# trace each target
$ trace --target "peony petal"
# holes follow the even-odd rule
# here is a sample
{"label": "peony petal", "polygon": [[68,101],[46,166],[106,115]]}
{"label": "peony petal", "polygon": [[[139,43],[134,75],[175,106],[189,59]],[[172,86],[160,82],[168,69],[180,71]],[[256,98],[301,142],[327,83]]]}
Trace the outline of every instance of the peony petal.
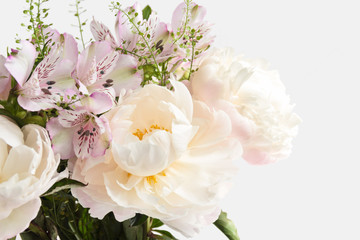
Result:
{"label": "peony petal", "polygon": [[3,167],[2,172],[2,178],[4,179],[8,179],[14,175],[17,174],[26,173],[30,175],[34,175],[37,167],[38,166],[40,162],[40,158],[38,154],[31,148],[28,147],[24,145],[23,145],[12,148],[10,151],[7,159]]}
{"label": "peony petal", "polygon": [[4,142],[12,147],[15,147],[24,144],[23,138],[23,134],[18,126],[7,118],[1,115],[0,116],[0,137]]}
{"label": "peony petal", "polygon": [[21,43],[23,47],[22,48],[18,53],[18,54],[14,56],[10,55],[7,59],[5,65],[6,69],[8,70],[18,83],[21,87],[24,84],[30,75],[36,58],[38,54],[35,49],[34,45],[27,41],[22,40]]}
{"label": "peony petal", "polygon": [[17,234],[22,232],[23,231],[28,227],[30,223],[37,215],[41,205],[41,202],[39,198],[37,198],[30,201],[28,202],[22,206],[18,208],[14,209],[8,217],[4,219],[0,219],[0,239],[9,239],[16,236]]}

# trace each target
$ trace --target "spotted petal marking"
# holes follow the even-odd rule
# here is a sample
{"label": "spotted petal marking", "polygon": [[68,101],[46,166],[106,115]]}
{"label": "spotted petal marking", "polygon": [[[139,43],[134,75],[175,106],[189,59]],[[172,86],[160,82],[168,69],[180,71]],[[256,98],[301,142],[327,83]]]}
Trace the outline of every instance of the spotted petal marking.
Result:
{"label": "spotted petal marking", "polygon": [[121,55],[117,52],[114,51],[104,57],[97,65],[97,75],[98,81],[100,81],[115,67],[117,63],[120,56]]}
{"label": "spotted petal marking", "polygon": [[91,27],[91,31],[96,41],[108,41],[110,42],[112,47],[115,48],[117,47],[117,44],[115,39],[109,29],[109,28],[100,22],[99,22],[94,19],[93,19],[90,26]]}
{"label": "spotted petal marking", "polygon": [[76,131],[73,138],[74,148],[75,153],[78,158],[85,158],[91,155],[91,153],[99,139],[100,135],[100,130],[98,126],[93,120],[94,119],[90,119],[85,125],[81,125],[76,128]]}
{"label": "spotted petal marking", "polygon": [[91,116],[89,114],[86,110],[80,110],[76,111],[68,110],[63,110],[59,112],[59,122],[63,127],[68,128],[74,127],[80,125],[82,125],[89,120]]}

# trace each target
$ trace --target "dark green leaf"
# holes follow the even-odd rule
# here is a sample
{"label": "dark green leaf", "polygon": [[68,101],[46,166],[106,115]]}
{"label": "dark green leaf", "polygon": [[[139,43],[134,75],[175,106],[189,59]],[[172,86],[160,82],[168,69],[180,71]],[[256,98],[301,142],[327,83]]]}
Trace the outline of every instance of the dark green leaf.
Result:
{"label": "dark green leaf", "polygon": [[229,240],[240,240],[240,238],[239,238],[235,224],[229,219],[227,217],[227,213],[226,213],[222,211],[218,219],[214,223],[215,226],[228,237]]}
{"label": "dark green leaf", "polygon": [[164,225],[164,223],[158,219],[154,219],[156,218],[152,219],[152,223],[151,228],[156,228],[160,227]]}
{"label": "dark green leaf", "polygon": [[148,4],[142,11],[143,18],[144,20],[148,20],[152,12],[152,10],[150,6]]}
{"label": "dark green leaf", "polygon": [[45,240],[49,239],[44,229],[40,226],[33,222],[32,222],[29,227],[29,230],[37,235],[40,239],[44,239]]}
{"label": "dark green leaf", "polygon": [[131,240],[142,240],[144,235],[144,230],[143,225],[131,227],[130,224],[130,220],[127,220],[123,222],[123,228],[125,235],[126,239]]}
{"label": "dark green leaf", "polygon": [[31,232],[24,232],[20,234],[22,240],[43,240],[39,238],[40,237],[35,234]]}
{"label": "dark green leaf", "polygon": [[48,196],[63,190],[72,188],[77,187],[81,187],[86,186],[86,185],[78,181],[72,179],[66,178],[65,178],[61,180],[60,181],[55,183],[47,192],[42,195],[44,198],[44,196]]}
{"label": "dark green leaf", "polygon": [[141,214],[137,213],[136,216],[130,219],[130,227],[137,226],[143,224],[146,220],[147,222],[148,216]]}
{"label": "dark green leaf", "polygon": [[166,240],[177,240],[171,233],[165,230],[153,230],[156,232],[161,234],[163,238],[161,239]]}

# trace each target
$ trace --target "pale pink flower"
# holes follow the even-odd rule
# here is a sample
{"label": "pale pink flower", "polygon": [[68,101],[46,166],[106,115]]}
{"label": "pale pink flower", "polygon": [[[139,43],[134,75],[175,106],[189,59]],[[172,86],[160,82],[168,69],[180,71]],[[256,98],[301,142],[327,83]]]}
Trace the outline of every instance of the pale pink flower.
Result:
{"label": "pale pink flower", "polygon": [[47,124],[46,127],[52,140],[53,149],[55,153],[59,153],[62,159],[68,159],[76,156],[80,158],[95,157],[102,156],[109,147],[111,139],[111,134],[108,125],[107,119],[102,116],[98,117],[90,112],[88,109],[78,109],[76,110],[60,110],[58,117],[50,119]]}
{"label": "pale pink flower", "polygon": [[56,103],[61,101],[61,97],[64,91],[68,89],[75,88],[75,83],[71,76],[72,71],[74,70],[78,55],[77,44],[75,40],[71,35],[65,33],[58,36],[53,36],[54,39],[59,39],[52,47],[50,52],[37,66],[31,74],[32,69],[37,55],[34,45],[26,41],[22,41],[23,48],[14,56],[9,56],[6,61],[5,66],[18,83],[20,87],[18,101],[23,108],[30,111],[37,111],[43,109],[48,109],[56,107]]}
{"label": "pale pink flower", "polygon": [[205,102],[210,106],[224,111],[231,117],[233,130],[232,131],[233,136],[240,140],[243,146],[244,152],[243,158],[253,164],[264,164],[276,161],[285,158],[290,154],[292,145],[291,141],[297,133],[297,127],[300,121],[299,117],[293,113],[293,105],[291,105],[289,97],[286,93],[284,85],[280,80],[277,72],[269,70],[264,65],[259,62],[249,61],[240,56],[235,57],[229,49],[224,50],[215,50],[208,54],[203,60],[198,71],[191,78],[190,85],[190,89],[194,98]]}
{"label": "pale pink flower", "polygon": [[[114,49],[121,49],[131,53],[130,54],[134,53],[139,56],[147,56],[151,62],[152,60],[149,48],[154,48],[157,50],[153,54],[157,62],[161,62],[169,58],[173,52],[173,46],[170,37],[170,30],[167,24],[159,21],[156,13],[153,10],[148,20],[144,20],[142,17],[142,7],[137,3],[132,6],[124,9],[124,14],[121,10],[117,15],[115,26],[116,40],[108,27],[94,19],[91,23],[91,30],[94,37],[97,41],[108,41]],[[133,19],[133,23],[131,23],[126,15],[128,15]],[[143,34],[143,38],[139,33],[139,30]]]}
{"label": "pale pink flower", "polygon": [[[194,57],[194,63],[193,61],[194,69],[198,65],[198,61],[203,54],[210,46],[214,40],[214,36],[210,34],[211,27],[212,25],[205,20],[206,12],[206,7],[201,6],[191,2],[188,10],[185,2],[179,4],[173,13],[172,18],[171,24],[175,47],[177,50],[177,55],[183,58],[188,59],[188,63],[182,64],[182,67],[188,68],[190,64],[189,61]],[[192,47],[193,42],[196,44],[192,52]],[[191,38],[192,34],[195,37]],[[188,12],[188,17],[186,16]]]}
{"label": "pale pink flower", "polygon": [[238,141],[228,137],[231,132],[230,120],[224,112],[211,110],[204,103],[197,101],[193,102],[190,94],[185,86],[181,83],[172,81],[175,91],[171,91],[166,88],[151,84],[137,90],[120,100],[119,105],[104,115],[108,120],[113,136],[111,147],[103,157],[84,159],[80,158],[75,161],[72,178],[87,183],[86,187],[71,190],[84,207],[90,208],[90,213],[93,217],[102,218],[110,211],[114,212],[115,216],[118,221],[126,220],[138,212],[161,220],[170,226],[187,236],[191,236],[198,232],[201,227],[210,224],[216,220],[220,212],[218,205],[220,201],[228,191],[231,178],[236,172],[232,161],[241,155],[241,148]]}
{"label": "pale pink flower", "polygon": [[0,100],[7,100],[10,92],[11,86],[11,78],[10,74],[4,65],[6,61],[6,59],[4,56],[0,55]]}
{"label": "pale pink flower", "polygon": [[[93,42],[81,53],[73,76],[77,81],[80,92],[87,96],[97,91],[100,97],[100,94],[109,96],[111,100],[114,100],[116,96],[119,96],[121,89],[135,89],[140,87],[141,80],[140,76],[137,72],[137,61],[131,56],[125,55],[121,55],[120,52],[115,51],[108,42]],[[104,102],[104,105],[110,108],[108,104]]]}

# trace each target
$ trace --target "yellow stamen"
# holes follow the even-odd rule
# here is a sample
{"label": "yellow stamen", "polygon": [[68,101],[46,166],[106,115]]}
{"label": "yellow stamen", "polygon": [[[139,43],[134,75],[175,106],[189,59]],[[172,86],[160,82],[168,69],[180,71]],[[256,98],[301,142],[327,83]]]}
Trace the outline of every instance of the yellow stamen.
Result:
{"label": "yellow stamen", "polygon": [[145,134],[146,135],[148,133],[152,132],[154,130],[164,130],[171,133],[171,131],[163,127],[161,127],[156,124],[155,125],[151,125],[149,129],[147,129],[145,128],[142,132],[140,129],[136,129],[136,132],[133,133],[133,135],[138,137],[140,141],[141,140],[142,140]]}
{"label": "yellow stamen", "polygon": [[158,182],[157,179],[157,175],[166,176],[165,172],[164,171],[156,175],[146,177],[146,180],[150,186],[151,184],[152,186]]}

